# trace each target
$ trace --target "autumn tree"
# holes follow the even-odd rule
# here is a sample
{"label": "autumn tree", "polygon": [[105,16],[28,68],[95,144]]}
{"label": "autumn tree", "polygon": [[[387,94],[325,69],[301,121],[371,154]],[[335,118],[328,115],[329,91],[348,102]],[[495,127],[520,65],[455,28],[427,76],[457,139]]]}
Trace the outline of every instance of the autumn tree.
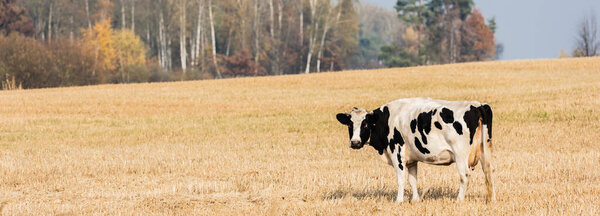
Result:
{"label": "autumn tree", "polygon": [[91,30],[83,30],[84,42],[87,46],[95,55],[95,60],[94,73],[98,72],[100,82],[130,82],[130,75],[124,70],[130,65],[141,65],[145,64],[147,50],[145,46],[139,37],[134,34],[131,30],[124,29],[116,31],[112,29],[109,19],[96,23]]}
{"label": "autumn tree", "polygon": [[86,30],[82,30],[84,42],[90,50],[94,53],[95,61],[93,75],[96,76],[98,72],[100,82],[108,82],[114,75],[110,73],[116,69],[115,61],[116,57],[116,52],[114,48],[113,33],[110,23],[110,19],[106,19],[106,20],[98,22],[94,25],[92,29]]}
{"label": "autumn tree", "polygon": [[[131,82],[131,71],[126,70],[128,66],[135,65],[144,65],[146,61],[147,50],[145,45],[138,36],[134,34],[131,30],[127,29],[124,29],[113,32],[112,37],[113,42],[112,44],[115,52],[116,62],[120,74],[120,78],[119,82]],[[135,80],[138,81],[145,81],[143,80]]]}
{"label": "autumn tree", "polygon": [[264,76],[267,72],[265,68],[258,64],[253,60],[252,55],[248,49],[244,49],[232,56],[223,56],[223,60],[222,71],[224,75],[232,77],[249,76]]}
{"label": "autumn tree", "polygon": [[398,0],[396,7],[400,19],[406,23],[415,30],[419,44],[417,51],[418,59],[422,59],[424,64],[449,63],[456,62],[459,54],[459,42],[461,37],[460,26],[464,20],[468,17],[472,10],[473,0]]}
{"label": "autumn tree", "polygon": [[322,54],[323,62],[323,67],[327,71],[335,71],[344,69],[353,62],[352,58],[358,47],[359,40],[358,35],[360,22],[358,18],[358,0],[342,0],[337,3],[336,9],[338,14],[334,21],[335,21],[332,25],[331,35],[328,35],[325,42],[325,48],[323,56]]}
{"label": "autumn tree", "polygon": [[[425,17],[426,9],[423,0],[398,0],[396,4],[395,8],[398,13],[398,17],[408,25],[416,30],[417,36],[417,40],[419,41],[420,47],[423,36]],[[417,56],[421,55],[420,51],[421,47],[417,50]]]}
{"label": "autumn tree", "polygon": [[496,53],[496,49],[493,32],[491,30],[486,24],[482,14],[478,9],[475,9],[462,26],[461,31],[463,36],[461,42],[461,55],[459,59],[461,61],[476,61],[493,60]]}
{"label": "autumn tree", "polygon": [[29,18],[25,9],[19,7],[16,3],[17,0],[0,0],[0,34],[8,35],[12,32],[17,32],[29,36],[33,35],[34,31],[33,30],[32,20]]}
{"label": "autumn tree", "polygon": [[398,0],[396,7],[400,20],[406,23],[408,27],[404,33],[401,42],[382,47],[379,58],[389,65],[412,65],[416,60],[418,64],[435,64],[452,63],[462,61],[477,61],[494,59],[496,55],[496,46],[502,51],[502,44],[496,45],[494,41],[494,32],[497,27],[494,19],[490,19],[488,26],[479,10],[473,11],[473,0]]}

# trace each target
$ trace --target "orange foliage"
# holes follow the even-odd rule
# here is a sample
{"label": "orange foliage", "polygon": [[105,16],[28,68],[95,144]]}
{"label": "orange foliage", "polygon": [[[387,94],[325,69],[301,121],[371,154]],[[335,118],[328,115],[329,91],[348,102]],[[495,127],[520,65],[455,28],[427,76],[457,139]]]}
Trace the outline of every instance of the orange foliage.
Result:
{"label": "orange foliage", "polygon": [[245,76],[263,76],[267,74],[266,69],[259,64],[256,64],[252,59],[252,55],[248,49],[243,49],[234,55],[229,57],[225,55],[222,59],[226,66],[221,68],[223,75],[234,77]]}
{"label": "orange foliage", "polygon": [[462,44],[463,48],[461,52],[462,56],[462,61],[477,61],[490,60],[494,59],[496,50],[495,45],[495,41],[493,32],[490,29],[485,23],[485,20],[481,13],[478,9],[475,9],[469,17],[464,23],[462,28],[463,34]]}

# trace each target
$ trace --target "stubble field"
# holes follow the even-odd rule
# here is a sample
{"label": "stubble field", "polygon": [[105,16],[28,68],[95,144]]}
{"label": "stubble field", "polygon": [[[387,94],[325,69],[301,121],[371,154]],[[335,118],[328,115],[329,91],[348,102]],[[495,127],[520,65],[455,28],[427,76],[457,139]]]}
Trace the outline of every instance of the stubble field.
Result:
{"label": "stubble field", "polygon": [[[411,68],[188,82],[98,86],[0,92],[0,215],[110,214],[291,215],[437,215],[441,214],[462,215],[599,215],[600,201],[600,58],[475,63]],[[420,164],[418,176],[422,202],[395,204],[396,182],[393,169],[380,160],[371,146],[357,151],[349,148],[347,129],[336,121],[335,114],[349,110],[354,106],[372,109],[394,99],[421,96],[451,100],[476,100],[488,103],[494,108],[494,160],[497,203],[487,204],[483,174],[479,164],[472,174],[466,200],[461,203],[454,203],[458,190],[458,177],[455,166],[442,167]],[[410,198],[408,183],[405,190]]]}

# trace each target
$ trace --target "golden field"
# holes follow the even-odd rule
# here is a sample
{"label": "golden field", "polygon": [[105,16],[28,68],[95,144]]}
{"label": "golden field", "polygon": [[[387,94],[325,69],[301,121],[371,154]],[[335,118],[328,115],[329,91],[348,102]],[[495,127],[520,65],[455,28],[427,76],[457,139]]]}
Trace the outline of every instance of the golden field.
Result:
{"label": "golden field", "polygon": [[[441,215],[600,215],[600,71],[600,58],[473,63],[439,66],[270,77],[149,84],[109,85],[0,92],[0,215],[170,214],[231,215]],[[349,148],[347,129],[336,121],[335,114],[356,106],[372,109],[394,99],[421,96],[451,100],[476,100],[488,103],[494,108],[494,160],[497,203],[487,203],[483,174],[479,164],[471,176],[466,201],[455,204],[458,187],[458,177],[455,166],[419,165],[419,188],[423,202],[395,204],[396,181],[393,169],[380,160],[374,149],[368,146],[358,151]],[[407,182],[405,198],[411,196]]]}

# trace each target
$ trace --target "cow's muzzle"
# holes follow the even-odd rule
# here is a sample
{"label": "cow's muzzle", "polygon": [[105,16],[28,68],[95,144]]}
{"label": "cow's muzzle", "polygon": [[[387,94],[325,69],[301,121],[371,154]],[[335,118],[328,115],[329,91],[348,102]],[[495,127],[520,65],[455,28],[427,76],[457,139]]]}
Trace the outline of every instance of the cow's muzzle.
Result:
{"label": "cow's muzzle", "polygon": [[350,145],[351,148],[354,149],[359,149],[363,147],[363,145],[361,141],[359,140],[351,140]]}

